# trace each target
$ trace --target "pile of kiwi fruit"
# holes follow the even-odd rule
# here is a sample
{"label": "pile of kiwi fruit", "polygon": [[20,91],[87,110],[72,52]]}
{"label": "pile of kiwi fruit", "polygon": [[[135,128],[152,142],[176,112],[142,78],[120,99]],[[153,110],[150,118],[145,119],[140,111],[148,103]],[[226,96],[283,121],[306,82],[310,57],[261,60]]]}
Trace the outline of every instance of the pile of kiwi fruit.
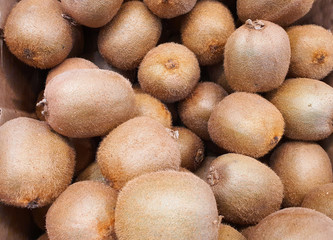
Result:
{"label": "pile of kiwi fruit", "polygon": [[[333,25],[320,25],[319,17],[333,19],[333,15],[324,15],[325,0],[276,0],[224,0],[142,0],[86,1],[64,0],[13,0],[0,7],[0,56],[5,48],[29,69],[37,69],[40,86],[36,86],[35,110],[27,116],[11,119],[0,126],[0,240],[266,240],[333,240]],[[333,9],[333,2],[326,1],[327,8]],[[0,62],[0,88],[2,83],[2,66]],[[15,89],[16,79],[11,79]]]}

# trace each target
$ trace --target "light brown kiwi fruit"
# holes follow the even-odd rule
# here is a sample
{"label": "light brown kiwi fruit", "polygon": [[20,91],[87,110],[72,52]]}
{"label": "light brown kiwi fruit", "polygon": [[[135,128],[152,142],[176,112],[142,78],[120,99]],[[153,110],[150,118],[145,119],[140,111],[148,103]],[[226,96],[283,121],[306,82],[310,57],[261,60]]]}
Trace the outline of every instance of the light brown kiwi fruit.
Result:
{"label": "light brown kiwi fruit", "polygon": [[221,86],[227,93],[231,93],[235,91],[231,88],[226,79],[224,68],[223,64],[225,63],[221,62],[214,65],[208,66],[207,69],[208,74],[210,81],[212,81]]}
{"label": "light brown kiwi fruit", "polygon": [[138,72],[138,80],[143,91],[146,92],[162,101],[170,103],[184,99],[192,92],[199,80],[200,76],[200,69],[198,61],[193,52],[183,45],[175,43],[164,43],[150,50],[144,58],[140,65]]}
{"label": "light brown kiwi fruit", "polygon": [[130,82],[119,74],[108,70],[92,69],[78,69],[65,72],[53,78],[46,86],[44,93],[44,109],[47,122],[55,131],[65,136],[73,138],[86,138],[105,135],[111,131],[115,127],[131,118],[135,110],[135,97]]}
{"label": "light brown kiwi fruit", "polygon": [[290,40],[291,50],[291,61],[289,70],[290,76],[295,77],[318,79],[321,79],[328,75],[333,69],[333,35],[331,31],[324,28],[320,26],[314,25],[304,25],[302,26],[294,26],[287,29],[287,32]]}
{"label": "light brown kiwi fruit", "polygon": [[312,240],[316,239],[325,240],[331,240],[333,235],[333,220],[323,214],[313,210],[305,208],[298,208],[293,207],[280,210],[268,216],[259,223],[250,233],[248,240],[270,240],[287,239]]}
{"label": "light brown kiwi fruit", "polygon": [[0,127],[0,169],[2,169],[2,174],[0,174],[0,200],[4,203],[20,207],[34,208],[41,207],[50,203],[70,184],[73,176],[75,161],[75,154],[74,150],[69,144],[67,140],[52,131],[46,123],[30,118],[21,117],[9,121]]}
{"label": "light brown kiwi fruit", "polygon": [[227,150],[228,151],[247,155],[255,158],[263,156],[276,146],[283,134],[284,130],[284,121],[281,114],[275,106],[262,97],[256,94],[240,92],[235,92],[224,98],[213,110],[208,122],[208,130],[211,138],[218,146]]}
{"label": "light brown kiwi fruit", "polygon": [[218,240],[246,240],[246,239],[242,234],[232,227],[228,225],[222,224],[221,224],[219,228],[219,236]]}
{"label": "light brown kiwi fruit", "polygon": [[47,233],[44,234],[37,239],[38,240],[49,240]]}
{"label": "light brown kiwi fruit", "polygon": [[333,88],[326,84],[317,80],[301,78],[297,78],[295,79],[288,79],[278,89],[273,91],[267,95],[268,100],[272,102],[279,110],[282,114],[286,124],[285,129],[285,135],[289,138],[299,140],[310,140],[315,141],[327,138],[333,131],[333,127],[332,123],[333,119]]}
{"label": "light brown kiwi fruit", "polygon": [[330,160],[327,154],[321,146],[315,143],[307,142],[298,142],[286,142],[276,148],[271,156],[269,163],[270,166],[281,179],[284,185],[284,198],[283,205],[287,207],[296,207],[301,205],[305,195],[314,188],[324,184],[331,183],[333,180],[332,175],[332,168]]}
{"label": "light brown kiwi fruit", "polygon": [[176,139],[180,150],[181,158],[181,166],[191,171],[195,171],[201,164],[201,163],[204,159],[204,144],[200,138],[194,133],[190,130],[186,128],[182,127],[173,127],[172,130],[176,132],[177,132],[177,134],[178,138]]}
{"label": "light brown kiwi fruit", "polygon": [[75,149],[76,155],[75,162],[76,160],[74,175],[76,176],[81,172],[91,163],[95,160],[95,154],[97,150],[97,144],[94,138],[71,138],[70,141]]}
{"label": "light brown kiwi fruit", "polygon": [[221,156],[217,158],[211,163],[208,177],[208,182],[213,190],[217,203],[220,215],[223,215],[225,220],[236,224],[255,224],[268,215],[280,209],[283,198],[283,184],[279,178],[272,169],[255,159],[244,155],[239,154],[229,153]]}
{"label": "light brown kiwi fruit", "polygon": [[211,82],[200,82],[189,96],[178,104],[178,112],[181,120],[185,125],[187,127],[204,140],[211,140],[208,132],[208,121],[211,114],[214,108],[222,99],[228,95],[228,94],[223,88],[216,84]]}
{"label": "light brown kiwi fruit", "polygon": [[8,17],[4,29],[4,34],[6,43],[10,50],[18,59],[31,66],[44,69],[53,67],[60,63],[65,59],[72,49],[73,43],[72,29],[70,23],[62,17],[62,12],[60,4],[57,0],[46,0],[42,1],[38,0],[22,0],[13,8]]}
{"label": "light brown kiwi fruit", "polygon": [[183,44],[195,53],[199,61],[200,65],[210,65],[215,64],[223,60],[223,56],[224,48],[228,38],[235,29],[234,20],[228,8],[218,1],[206,0],[204,1],[199,1],[195,6],[191,12],[187,14],[181,25],[181,37]]}
{"label": "light brown kiwi fruit", "polygon": [[194,173],[196,175],[203,180],[208,183],[208,179],[207,176],[209,175],[210,167],[211,163],[218,157],[215,156],[206,156],[201,165]]}
{"label": "light brown kiwi fruit", "polygon": [[160,19],[150,12],[144,3],[139,1],[130,1],[124,3],[117,14],[112,21],[102,28],[98,37],[98,49],[102,56],[113,66],[120,69],[127,70],[135,69],[140,63],[143,58],[148,52],[151,49],[156,46],[162,31],[162,25]]}
{"label": "light brown kiwi fruit", "polygon": [[216,240],[218,237],[219,220],[215,199],[209,185],[191,173],[178,172],[174,171],[162,171],[143,175],[130,181],[121,191],[117,202],[115,216],[116,220],[115,225],[116,234],[119,240],[157,240],[161,239],[166,240],[203,240]]}
{"label": "light brown kiwi fruit", "polygon": [[128,181],[145,173],[171,169],[172,170],[179,170],[181,161],[180,156],[180,151],[177,143],[172,136],[171,130],[166,128],[160,122],[148,117],[136,117],[122,124],[112,131],[104,138],[99,147],[97,153],[97,161],[105,178],[113,182],[114,189],[121,189]]}
{"label": "light brown kiwi fruit", "polygon": [[34,222],[40,229],[45,230],[46,230],[45,222],[46,220],[46,216],[47,212],[51,205],[46,205],[46,206],[38,208],[32,209],[31,211],[33,218]]}
{"label": "light brown kiwi fruit", "polygon": [[93,239],[100,240],[116,240],[114,235],[115,209],[118,194],[117,191],[102,183],[93,181],[81,181],[73,184],[66,189],[56,200],[52,205],[46,215],[46,226],[48,235],[51,240],[89,240]]}
{"label": "light brown kiwi fruit", "polygon": [[253,21],[249,19],[244,25],[239,28],[229,37],[225,47],[224,58],[224,68],[227,82],[233,90],[251,92],[266,92],[275,89],[281,85],[287,75],[290,62],[291,52],[288,35],[283,28],[271,22],[260,20]]}
{"label": "light brown kiwi fruit", "polygon": [[164,1],[145,0],[143,1],[152,12],[156,15],[161,18],[166,18],[168,19],[176,17],[187,13],[190,12],[195,5],[197,1],[198,0],[178,0],[172,1],[168,0]]}
{"label": "light brown kiwi fruit", "polygon": [[282,26],[287,26],[291,24],[305,15],[311,8],[314,0],[286,0],[288,1],[280,0],[258,0],[254,1],[248,0],[237,0],[237,13],[240,20],[244,22],[248,19],[260,19],[267,20],[273,22]]}
{"label": "light brown kiwi fruit", "polygon": [[92,28],[98,28],[103,26],[109,22],[116,14],[120,8],[124,0],[116,0],[112,1],[106,0],[101,0],[97,1],[91,0],[80,1],[72,0],[61,0],[61,6],[64,12],[71,17],[78,23],[85,26]]}
{"label": "light brown kiwi fruit", "polygon": [[92,181],[96,181],[104,183],[108,185],[112,186],[112,182],[111,184],[102,174],[99,166],[97,162],[93,162],[82,172],[80,174],[76,179],[77,183],[79,181],[83,181],[87,180]]}

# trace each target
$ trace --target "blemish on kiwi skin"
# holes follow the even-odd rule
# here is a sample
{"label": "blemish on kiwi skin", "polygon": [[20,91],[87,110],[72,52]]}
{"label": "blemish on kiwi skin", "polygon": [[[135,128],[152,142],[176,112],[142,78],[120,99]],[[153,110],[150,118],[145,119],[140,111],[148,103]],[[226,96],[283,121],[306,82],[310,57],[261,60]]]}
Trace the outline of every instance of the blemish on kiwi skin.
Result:
{"label": "blemish on kiwi skin", "polygon": [[173,59],[169,59],[165,64],[165,67],[168,69],[175,69],[179,67],[178,61]]}
{"label": "blemish on kiwi skin", "polygon": [[274,143],[274,145],[278,143],[279,139],[278,135],[277,137],[276,135],[271,141],[272,146]]}
{"label": "blemish on kiwi skin", "polygon": [[199,149],[196,154],[195,159],[195,163],[198,165],[203,161],[204,157],[204,151],[201,149]]}
{"label": "blemish on kiwi skin", "polygon": [[312,107],[312,104],[308,104],[308,107]]}
{"label": "blemish on kiwi skin", "polygon": [[38,203],[40,199],[39,198],[38,196],[37,198],[29,202],[28,203],[26,206],[28,209],[34,209],[39,207],[39,203]]}
{"label": "blemish on kiwi skin", "polygon": [[211,186],[212,186],[216,185],[219,181],[220,178],[218,173],[216,169],[214,167],[210,167],[209,171],[209,175],[207,176],[207,180],[210,185]]}
{"label": "blemish on kiwi skin", "polygon": [[32,51],[29,49],[24,49],[23,52],[23,56],[28,59],[32,59],[34,55]]}
{"label": "blemish on kiwi skin", "polygon": [[61,14],[62,17],[66,20],[72,25],[74,26],[78,26],[79,24],[70,16],[66,14]]}
{"label": "blemish on kiwi skin", "polygon": [[320,50],[316,51],[315,50],[312,61],[314,64],[321,64],[325,63],[325,61],[328,55],[326,51]]}

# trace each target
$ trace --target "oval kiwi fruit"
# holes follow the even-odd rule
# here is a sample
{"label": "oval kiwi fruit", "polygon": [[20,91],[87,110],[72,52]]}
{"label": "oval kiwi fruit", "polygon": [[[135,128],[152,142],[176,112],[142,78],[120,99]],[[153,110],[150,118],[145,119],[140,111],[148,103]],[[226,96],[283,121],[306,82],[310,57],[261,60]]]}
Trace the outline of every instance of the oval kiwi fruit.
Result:
{"label": "oval kiwi fruit", "polygon": [[168,19],[176,17],[187,13],[190,12],[195,5],[197,1],[198,0],[179,0],[167,1],[169,0],[163,1],[145,0],[143,1],[152,12],[156,15],[161,18],[166,18]]}
{"label": "oval kiwi fruit", "polygon": [[297,78],[295,79],[288,79],[277,89],[271,92],[267,96],[268,100],[272,102],[279,110],[282,114],[286,124],[285,131],[285,135],[289,138],[297,140],[306,140],[315,141],[327,138],[333,131],[333,127],[332,123],[333,119],[333,88],[322,82],[317,80],[302,78]]}
{"label": "oval kiwi fruit", "polygon": [[66,189],[56,200],[52,205],[46,215],[46,226],[48,235],[51,240],[89,240],[93,239],[100,240],[116,240],[114,235],[115,209],[118,194],[117,191],[102,183],[91,181],[81,181],[73,184]]}
{"label": "oval kiwi fruit", "polygon": [[194,52],[198,59],[200,65],[210,65],[215,64],[223,60],[223,56],[224,48],[228,38],[235,29],[234,20],[228,8],[218,1],[206,0],[204,1],[199,1],[195,6],[191,12],[187,14],[181,25],[181,38],[184,45]]}
{"label": "oval kiwi fruit", "polygon": [[130,1],[124,3],[117,14],[110,23],[109,23],[101,29],[98,38],[98,49],[101,54],[111,65],[124,70],[129,70],[134,69],[139,66],[140,62],[150,49],[156,46],[162,31],[162,25],[160,19],[150,12],[144,3],[139,1]]}
{"label": "oval kiwi fruit", "polygon": [[126,121],[132,117],[135,109],[135,99],[134,92],[129,81],[120,75],[112,71],[96,69],[77,69],[62,73],[53,78],[46,86],[44,93],[44,110],[46,113],[46,120],[51,127],[57,132],[65,136],[76,138],[86,138],[105,135],[118,125]]}
{"label": "oval kiwi fruit", "polygon": [[75,153],[73,149],[65,139],[52,131],[46,123],[30,118],[21,117],[9,121],[0,127],[0,169],[2,169],[2,174],[0,174],[0,200],[4,203],[20,207],[34,208],[41,207],[50,203],[63,191],[67,188],[71,181],[73,176],[75,161]]}
{"label": "oval kiwi fruit", "polygon": [[225,224],[221,224],[219,228],[219,236],[218,240],[246,240],[246,239],[242,234],[232,227],[228,225]]}
{"label": "oval kiwi fruit", "polygon": [[285,142],[275,149],[269,161],[269,165],[281,179],[284,185],[284,198],[283,205],[287,207],[295,207],[300,206],[305,195],[314,188],[324,184],[331,183],[333,180],[332,166],[329,158],[326,152],[317,143],[303,142]]}
{"label": "oval kiwi fruit", "polygon": [[304,25],[302,26],[294,26],[287,29],[287,32],[290,40],[291,50],[291,61],[289,71],[290,76],[295,77],[318,79],[321,79],[328,75],[333,69],[333,35],[331,31],[324,28],[320,26],[314,25]]}
{"label": "oval kiwi fruit", "polygon": [[255,158],[263,156],[276,146],[283,134],[284,130],[284,121],[282,115],[275,106],[261,96],[252,93],[236,92],[225,97],[214,109],[208,121],[208,130],[211,138],[218,146],[227,150],[228,151],[247,155]]}
{"label": "oval kiwi fruit", "polygon": [[206,183],[191,173],[178,172],[174,171],[165,171],[146,174],[136,178],[129,182],[120,192],[116,206],[115,218],[116,218],[115,226],[116,234],[119,240],[157,240],[161,239],[166,240],[203,240],[216,240],[218,237],[219,220],[215,199],[213,194],[207,183]]}
{"label": "oval kiwi fruit", "polygon": [[83,171],[80,174],[76,179],[77,183],[79,181],[83,181],[87,180],[92,181],[96,181],[104,183],[109,185],[112,186],[112,182],[111,184],[102,174],[99,166],[97,162],[93,162]]}
{"label": "oval kiwi fruit", "polygon": [[13,8],[8,17],[4,29],[4,35],[6,43],[10,50],[18,59],[31,66],[44,69],[53,67],[62,62],[70,52],[73,46],[73,35],[70,23],[62,17],[62,12],[60,4],[57,0],[46,0],[42,1],[38,0],[22,0]]}
{"label": "oval kiwi fruit", "polygon": [[224,59],[224,68],[227,82],[233,90],[251,92],[266,92],[274,89],[281,85],[287,75],[290,62],[291,52],[288,35],[283,28],[269,21],[257,20],[255,21],[247,20],[245,24],[236,30],[229,38],[225,46]]}
{"label": "oval kiwi fruit", "polygon": [[199,64],[194,54],[186,47],[180,44],[172,43],[164,43],[150,50],[144,58],[140,65],[138,72],[138,80],[143,91],[165,102],[175,102],[184,99],[192,92],[199,80],[200,76],[200,69]]}

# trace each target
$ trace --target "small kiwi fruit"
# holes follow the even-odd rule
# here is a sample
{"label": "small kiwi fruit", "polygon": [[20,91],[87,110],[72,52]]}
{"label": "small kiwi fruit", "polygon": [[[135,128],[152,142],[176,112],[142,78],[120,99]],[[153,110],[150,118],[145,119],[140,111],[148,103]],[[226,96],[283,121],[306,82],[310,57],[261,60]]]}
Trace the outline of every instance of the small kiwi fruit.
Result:
{"label": "small kiwi fruit", "polygon": [[36,240],[49,240],[47,233],[46,233],[42,235]]}
{"label": "small kiwi fruit", "polygon": [[210,167],[211,163],[218,157],[214,156],[207,156],[203,161],[201,165],[194,173],[197,176],[203,180],[208,183],[208,179],[207,176],[209,175]]}
{"label": "small kiwi fruit", "polygon": [[333,88],[321,81],[317,80],[302,78],[298,78],[294,79],[288,79],[277,89],[267,94],[267,99],[275,105],[282,114],[286,124],[285,131],[285,135],[289,138],[297,140],[315,141],[327,138],[333,131],[333,127],[332,123],[333,119]]}
{"label": "small kiwi fruit", "polygon": [[138,80],[143,91],[146,92],[162,101],[170,103],[184,99],[192,92],[199,80],[200,76],[200,69],[198,61],[193,52],[183,45],[175,43],[164,43],[150,50],[144,58],[140,65],[138,72]]}
{"label": "small kiwi fruit", "polygon": [[73,46],[73,33],[70,23],[62,17],[62,12],[60,2],[56,0],[22,0],[16,4],[8,16],[4,30],[5,41],[10,50],[18,59],[31,66],[44,69],[54,67],[63,61],[70,52]]}
{"label": "small kiwi fruit", "polygon": [[216,240],[218,237],[218,230],[220,221],[214,196],[208,184],[203,181],[191,173],[178,172],[174,171],[164,171],[146,174],[138,177],[130,181],[120,192],[116,206],[115,217],[115,228],[116,234],[119,240],[176,240]]}
{"label": "small kiwi fruit", "polygon": [[32,214],[34,222],[40,229],[45,231],[46,229],[45,220],[46,222],[46,216],[47,212],[51,205],[52,204],[50,204],[43,207],[36,208],[31,210],[31,214]]}
{"label": "small kiwi fruit", "polygon": [[331,163],[329,157],[322,147],[316,143],[306,142],[298,142],[286,142],[282,144],[274,150],[269,162],[269,165],[281,179],[284,185],[284,198],[283,205],[286,207],[295,207],[300,206],[306,194],[314,188],[324,184],[331,183],[333,180],[333,176]]}
{"label": "small kiwi fruit", "polygon": [[113,66],[120,69],[127,70],[135,69],[140,63],[143,58],[148,52],[151,49],[156,46],[162,31],[162,25],[160,19],[152,13],[149,10],[143,2],[139,1],[130,1],[124,3],[117,14],[110,23],[109,23],[101,29],[98,38],[98,49],[102,56]]}
{"label": "small kiwi fruit", "polygon": [[219,236],[218,240],[246,240],[246,239],[242,234],[232,227],[228,225],[225,224],[221,224],[219,228]]}
{"label": "small kiwi fruit", "polygon": [[287,32],[290,40],[291,50],[291,61],[289,71],[290,76],[303,78],[322,79],[330,73],[333,69],[333,35],[331,31],[324,28],[320,26],[314,25],[305,25],[301,26],[294,26],[287,29]]}
{"label": "small kiwi fruit", "polygon": [[79,181],[85,181],[87,180],[92,181],[96,181],[104,183],[109,185],[112,186],[112,183],[111,183],[107,180],[105,178],[102,174],[99,166],[97,162],[93,162],[83,171],[80,174],[76,179],[77,183]]}
{"label": "small kiwi fruit", "polygon": [[208,129],[211,139],[220,147],[228,151],[242,154],[257,158],[263,156],[276,146],[283,134],[284,130],[284,120],[278,109],[272,104],[261,96],[255,94],[242,92],[235,92],[224,98],[213,110],[208,122]]}
{"label": "small kiwi fruit", "polygon": [[144,117],[136,117],[122,124],[108,134],[102,141],[97,152],[97,160],[104,177],[112,182],[115,189],[120,189],[130,180],[143,174],[156,171],[172,169],[173,170],[179,170],[181,161],[180,156],[180,151],[177,143],[171,135],[171,130],[166,128],[159,122],[151,118],[142,116]]}
{"label": "small kiwi fruit", "polygon": [[181,120],[184,124],[187,127],[204,140],[211,140],[208,132],[208,121],[211,114],[214,108],[222,99],[229,94],[221,87],[215,83],[209,82],[200,82],[189,96],[178,104],[178,112]]}
{"label": "small kiwi fruit", "polygon": [[71,181],[73,176],[75,161],[75,150],[69,145],[68,141],[51,130],[48,125],[44,122],[24,117],[20,117],[9,121],[0,127],[0,169],[2,169],[2,174],[0,174],[0,200],[4,203],[20,207],[34,208],[41,207],[50,203],[64,191]]}
{"label": "small kiwi fruit", "polygon": [[114,235],[115,209],[118,194],[117,191],[102,183],[93,181],[82,181],[70,185],[56,200],[52,205],[46,215],[46,226],[48,235],[51,240],[89,240],[93,239],[100,240],[116,240]]}
{"label": "small kiwi fruit", "polygon": [[168,19],[176,17],[187,13],[190,12],[195,5],[197,1],[198,0],[171,0],[173,1],[165,0],[161,1],[149,0],[145,0],[143,1],[152,12],[156,15],[161,18],[166,18]]}

